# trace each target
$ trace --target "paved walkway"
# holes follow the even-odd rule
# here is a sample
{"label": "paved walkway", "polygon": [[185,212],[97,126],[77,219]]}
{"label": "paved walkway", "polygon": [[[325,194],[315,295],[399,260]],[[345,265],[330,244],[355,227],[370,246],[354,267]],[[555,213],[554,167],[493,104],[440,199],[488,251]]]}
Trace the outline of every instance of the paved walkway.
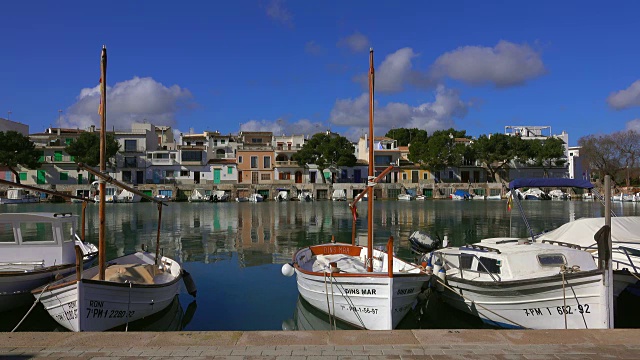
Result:
{"label": "paved walkway", "polygon": [[385,331],[269,331],[237,332],[175,332],[155,333],[149,332],[127,333],[121,332],[99,333],[0,333],[0,359],[79,359],[224,359],[328,360],[335,359],[483,359],[640,359],[640,329],[617,329],[613,330],[407,330]]}

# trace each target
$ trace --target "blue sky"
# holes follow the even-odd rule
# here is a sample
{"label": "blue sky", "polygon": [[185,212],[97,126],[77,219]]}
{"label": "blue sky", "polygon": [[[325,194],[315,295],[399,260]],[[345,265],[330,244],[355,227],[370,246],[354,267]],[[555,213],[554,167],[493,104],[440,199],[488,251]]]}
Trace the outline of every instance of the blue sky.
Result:
{"label": "blue sky", "polygon": [[146,121],[159,125],[170,125],[179,132],[214,130],[232,134],[242,130],[263,130],[289,134],[310,134],[328,128],[354,139],[368,126],[366,83],[369,46],[374,48],[376,75],[376,136],[394,127],[417,127],[430,131],[453,127],[474,136],[504,131],[504,125],[549,125],[553,133],[568,132],[571,146],[582,136],[640,128],[640,44],[637,27],[638,1],[544,1],[530,2],[466,1],[321,1],[257,0],[183,2],[158,0],[154,1],[105,1],[102,8],[92,1],[16,1],[3,3],[0,13],[0,83],[0,117],[29,124],[31,132],[39,132],[51,125],[83,128],[97,122],[99,61],[102,44],[108,46],[108,126],[126,130],[132,121]]}

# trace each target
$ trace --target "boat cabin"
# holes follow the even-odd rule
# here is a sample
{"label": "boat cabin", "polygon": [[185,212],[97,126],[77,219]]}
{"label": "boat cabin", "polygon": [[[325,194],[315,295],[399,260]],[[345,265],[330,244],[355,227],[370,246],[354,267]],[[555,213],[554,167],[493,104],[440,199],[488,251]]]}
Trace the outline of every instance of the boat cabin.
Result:
{"label": "boat cabin", "polygon": [[458,248],[447,248],[435,252],[442,255],[448,275],[454,274],[468,280],[502,281],[531,279],[540,277],[557,275],[563,265],[567,268],[577,267],[582,271],[593,270],[597,268],[592,255],[588,252],[580,250],[577,246],[571,244],[531,242],[516,238],[492,238],[484,239],[479,243],[462,246]]}
{"label": "boat cabin", "polygon": [[77,216],[69,213],[0,213],[0,269],[7,270],[35,270],[49,266],[75,263],[75,230],[77,222]]}

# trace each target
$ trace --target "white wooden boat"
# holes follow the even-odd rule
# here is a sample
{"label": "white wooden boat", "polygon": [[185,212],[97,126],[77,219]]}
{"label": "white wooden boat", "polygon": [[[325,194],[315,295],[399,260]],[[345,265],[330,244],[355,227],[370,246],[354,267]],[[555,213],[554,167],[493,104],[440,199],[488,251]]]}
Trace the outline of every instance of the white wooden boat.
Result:
{"label": "white wooden boat", "polygon": [[239,197],[234,200],[237,202],[247,202],[249,201],[249,197]]}
{"label": "white wooden boat", "polygon": [[594,200],[594,194],[592,193],[583,193],[582,195],[582,199],[585,200],[590,201]]}
{"label": "white wooden boat", "polygon": [[289,200],[289,192],[283,189],[278,189],[278,192],[274,198],[275,201],[279,201],[280,202]]}
{"label": "white wooden boat", "polygon": [[[368,203],[367,246],[359,246],[355,244],[356,237],[354,224],[351,244],[338,243],[332,242],[303,248],[294,253],[293,264],[285,264],[282,269],[283,275],[290,276],[296,274],[298,291],[303,298],[314,307],[329,314],[331,318],[345,322],[360,328],[372,330],[392,330],[413,306],[425,283],[429,280],[429,276],[417,266],[393,256],[393,238],[388,239],[386,252],[373,248],[373,198]],[[392,170],[392,165],[375,178],[373,156],[374,147],[373,116],[373,50],[370,50],[370,73],[369,172],[367,190],[359,195],[350,206],[355,220],[357,216],[356,205],[365,192],[373,194],[373,186]]]}
{"label": "white wooden boat", "polygon": [[248,201],[251,202],[263,202],[264,199],[262,195],[258,193],[253,193],[248,197]]}
{"label": "white wooden boat", "polygon": [[333,200],[331,201],[346,201],[347,199],[346,192],[345,190],[341,190],[337,189],[333,191],[331,199]]}
{"label": "white wooden boat", "polygon": [[555,329],[590,329],[607,328],[607,310],[605,304],[606,290],[602,283],[603,271],[598,269],[590,253],[566,246],[524,241],[511,238],[483,239],[477,244],[453,248],[447,248],[435,251],[431,260],[435,272],[440,272],[446,279],[447,287],[443,289],[441,294],[445,302],[456,308],[476,316],[491,325],[510,328]]}
{"label": "white wooden boat", "polygon": [[294,256],[294,265],[299,293],[312,306],[356,327],[371,330],[393,330],[412,307],[424,284],[429,278],[417,265],[406,262],[396,257],[389,257],[387,253],[373,249],[373,271],[367,271],[367,247],[336,243],[330,243],[301,249]]}
{"label": "white wooden boat", "polygon": [[301,201],[305,201],[310,202],[308,201],[313,201],[313,196],[311,192],[306,191],[302,191],[299,195],[298,193],[298,199]]}
{"label": "white wooden boat", "polygon": [[40,212],[36,213],[0,213],[0,275],[0,312],[32,303],[31,289],[50,283],[58,276],[64,276],[75,271],[76,259],[75,245],[79,245],[85,257],[85,261],[89,264],[95,259],[97,249],[94,245],[80,241],[75,233],[77,225],[77,215]]}
{"label": "white wooden boat", "polygon": [[[101,331],[113,328],[161,311],[170,305],[180,286],[180,280],[184,279],[189,293],[195,296],[196,289],[190,277],[175,260],[160,255],[160,235],[159,226],[155,254],[144,251],[113,259],[107,265],[105,255],[106,246],[105,237],[105,182],[100,182],[99,186],[100,190],[99,217],[99,265],[82,272],[78,272],[51,285],[35,289],[31,292],[39,298],[47,311],[59,324],[72,331]],[[101,145],[100,164],[100,172],[78,163],[78,166],[103,179],[133,192],[137,191],[105,175],[106,169],[106,155]],[[106,47],[103,46],[101,60],[101,78],[100,89],[102,106],[106,107]],[[106,141],[106,112],[101,111],[102,121],[100,139],[102,146]],[[161,220],[161,212],[164,202],[158,202],[159,218]],[[149,200],[157,202],[157,200],[138,192],[142,196]]]}
{"label": "white wooden boat", "polygon": [[417,197],[416,195],[416,200],[423,201],[427,199],[428,198],[424,195],[418,195]]}
{"label": "white wooden boat", "polygon": [[212,193],[211,197],[211,201],[216,202],[224,202],[228,201],[229,197],[229,194],[226,192],[222,190],[214,190]]}
{"label": "white wooden boat", "polygon": [[6,197],[0,197],[0,204],[13,204],[32,203],[36,203],[40,202],[40,198],[38,196],[31,194],[23,189],[19,188],[9,188],[6,193]]}
{"label": "white wooden boat", "polygon": [[[117,203],[117,189],[112,186],[105,186],[105,203]],[[95,203],[99,203],[101,198],[98,188],[99,186],[99,181],[94,181],[91,185],[91,189],[90,193]]]}
{"label": "white wooden boat", "polygon": [[568,194],[559,189],[550,190],[548,194],[552,201],[553,200],[567,200],[570,198]]}
{"label": "white wooden boat", "polygon": [[190,196],[188,197],[188,201],[191,202],[204,202],[209,201],[209,195],[207,195],[205,190],[200,188],[197,188],[192,191]]}
{"label": "white wooden boat", "polygon": [[402,193],[398,195],[398,200],[401,201],[410,201],[415,199],[411,194],[407,193]]}
{"label": "white wooden boat", "polygon": [[119,192],[115,198],[117,203],[136,203],[141,201],[142,197],[139,195],[125,189],[123,189],[123,190]]}
{"label": "white wooden boat", "polygon": [[530,188],[522,193],[523,196],[525,200],[545,200],[549,199],[548,195],[538,188]]}
{"label": "white wooden boat", "polygon": [[162,255],[159,264],[155,266],[155,255],[147,252],[136,252],[136,253],[111,260],[106,270],[105,280],[98,280],[99,267],[93,267],[83,272],[81,280],[77,281],[75,273],[59,281],[46,288],[42,287],[33,290],[34,296],[39,296],[44,307],[60,325],[74,332],[87,331],[105,331],[145,317],[160,311],[169,306],[180,289],[180,281],[183,275],[181,266],[175,261]]}
{"label": "white wooden boat", "polygon": [[486,195],[486,200],[500,200],[502,199],[500,195],[488,195],[487,197]]}

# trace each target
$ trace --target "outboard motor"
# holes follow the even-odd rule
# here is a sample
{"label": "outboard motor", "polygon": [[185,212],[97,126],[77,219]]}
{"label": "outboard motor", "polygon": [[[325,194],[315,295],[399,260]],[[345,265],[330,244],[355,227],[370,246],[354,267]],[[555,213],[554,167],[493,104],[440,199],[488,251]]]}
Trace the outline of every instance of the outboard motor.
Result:
{"label": "outboard motor", "polygon": [[441,246],[441,241],[437,235],[435,239],[430,237],[429,235],[418,230],[411,234],[409,238],[409,242],[411,243],[412,252],[413,251],[420,254],[425,254],[437,249]]}

